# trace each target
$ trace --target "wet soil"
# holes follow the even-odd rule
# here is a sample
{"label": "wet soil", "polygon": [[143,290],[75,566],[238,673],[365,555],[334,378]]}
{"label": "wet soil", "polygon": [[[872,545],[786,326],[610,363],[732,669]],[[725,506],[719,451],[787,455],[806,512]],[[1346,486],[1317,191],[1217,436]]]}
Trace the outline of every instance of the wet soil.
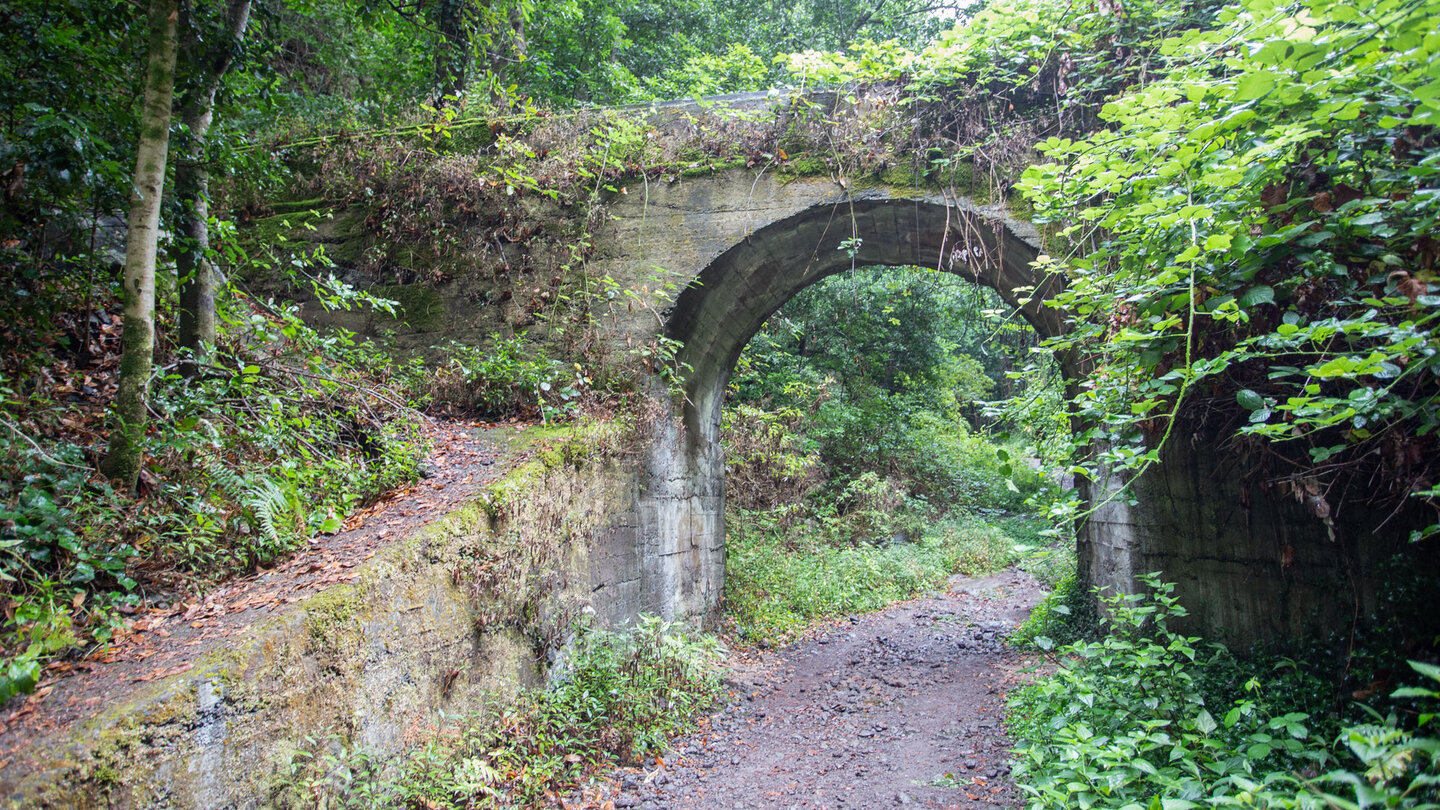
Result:
{"label": "wet soil", "polygon": [[730,678],[732,703],[702,722],[699,731],[675,741],[670,753],[642,767],[613,773],[609,788],[583,798],[588,806],[661,810],[730,810],[734,808],[1015,808],[1024,803],[1009,779],[1008,755],[1011,745],[1002,724],[1006,691],[1020,682],[1032,660],[1004,645],[1006,634],[1025,618],[1045,592],[1027,573],[1008,571],[982,579],[952,578],[947,590],[870,615],[853,618],[776,653],[737,656]]}
{"label": "wet soil", "polygon": [[282,563],[230,581],[202,595],[152,594],[142,608],[130,615],[111,645],[83,658],[56,661],[47,667],[36,693],[11,700],[0,715],[0,772],[26,768],[26,755],[43,749],[38,741],[64,735],[81,722],[126,699],[147,682],[188,671],[202,655],[225,644],[228,639],[331,586],[355,579],[355,569],[379,550],[449,512],[527,457],[524,425],[501,426],[449,420],[429,420],[423,429],[433,450],[422,469],[423,479],[348,518],[339,534],[318,536]]}

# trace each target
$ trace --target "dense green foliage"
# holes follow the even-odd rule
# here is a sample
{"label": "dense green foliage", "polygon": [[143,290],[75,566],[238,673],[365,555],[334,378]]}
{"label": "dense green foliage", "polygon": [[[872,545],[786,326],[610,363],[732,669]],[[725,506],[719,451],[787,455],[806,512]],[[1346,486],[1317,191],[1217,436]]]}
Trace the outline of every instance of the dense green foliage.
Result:
{"label": "dense green foliage", "polygon": [[[1058,376],[1021,379],[1020,369],[1030,370],[1035,337],[993,294],[947,273],[902,268],[869,270],[834,276],[802,292],[769,320],[745,348],[732,381],[731,407],[725,415],[732,492],[738,503],[750,507],[773,502],[765,488],[783,465],[802,475],[814,470],[811,484],[843,513],[852,498],[845,493],[867,472],[904,491],[900,498],[944,512],[954,507],[1016,510],[1046,485],[1043,478],[1024,461],[1027,455],[1060,461],[1068,451],[1063,424],[1053,412],[1014,424],[985,405],[1008,399],[1039,399],[1057,405]],[[987,436],[1012,435],[1009,450],[992,444]]]}
{"label": "dense green foliage", "polygon": [[1431,3],[1396,1],[1359,8],[1343,3],[1301,2],[1067,4],[1039,1],[991,4],[923,50],[869,42],[842,54],[813,51],[791,57],[790,70],[808,82],[902,81],[919,121],[933,121],[933,165],[983,158],[1003,188],[1016,179],[1014,201],[1047,228],[1047,266],[1067,280],[1058,300],[1074,329],[1051,347],[1070,352],[1087,377],[1073,406],[1088,430],[1081,438],[1109,446],[1088,462],[1133,472],[1152,464],[1185,399],[1188,414],[1222,439],[1237,435],[1258,455],[1269,485],[1306,499],[1319,519],[1328,520],[1339,504],[1315,493],[1363,492],[1369,507],[1386,510],[1431,497],[1433,424],[1434,159],[1436,10]]}
{"label": "dense green foliage", "polygon": [[[1431,807],[1440,799],[1440,741],[1423,736],[1433,716],[1440,670],[1424,663],[1411,666],[1428,686],[1396,689],[1394,711],[1343,726],[1333,743],[1317,730],[1310,706],[1285,687],[1305,675],[1275,671],[1273,683],[1253,677],[1226,678],[1243,670],[1222,648],[1207,649],[1200,639],[1176,633],[1169,625],[1186,614],[1171,594],[1174,587],[1150,576],[1145,583],[1151,593],[1107,597],[1104,638],[1059,648],[1051,673],[1011,694],[1010,726],[1019,744],[1016,775],[1034,810],[1053,807],[1142,808],[1255,807],[1290,808]],[[1409,700],[1415,697],[1427,702],[1417,713]],[[1050,641],[1042,636],[1036,641],[1048,649]]]}
{"label": "dense green foliage", "polygon": [[[1336,492],[1360,484],[1372,502],[1389,509],[1432,494],[1436,387],[1435,297],[1435,162],[1437,6],[1429,2],[1381,2],[1362,11],[1341,3],[1280,4],[1259,0],[1225,8],[1215,29],[1190,31],[1159,43],[1161,60],[1153,78],[1106,104],[1100,114],[1109,128],[1084,139],[1049,138],[1039,148],[1056,163],[1034,167],[1022,183],[1041,221],[1055,223],[1062,250],[1046,260],[1070,282],[1057,303],[1073,316],[1074,330],[1065,343],[1086,354],[1093,373],[1077,406],[1093,427],[1090,436],[1114,445],[1105,460],[1126,468],[1147,463],[1182,400],[1241,422],[1238,433],[1270,439],[1276,483],[1284,489]],[[1310,501],[1317,518],[1327,519],[1334,505],[1321,496]]]}
{"label": "dense green foliage", "polygon": [[513,700],[499,700],[462,727],[438,730],[434,738],[396,763],[364,751],[303,751],[291,758],[291,777],[275,791],[271,804],[281,807],[400,808],[423,807],[527,807],[576,786],[580,778],[602,766],[639,762],[662,752],[668,737],[693,727],[699,714],[713,706],[721,695],[718,645],[714,637],[690,635],[674,625],[644,616],[636,627],[620,632],[584,629],[574,641],[568,661],[557,670],[548,688],[523,692]]}
{"label": "dense green foliage", "polygon": [[[775,314],[745,348],[736,372],[722,426],[728,464],[727,609],[744,638],[774,643],[820,620],[875,609],[941,586],[953,573],[975,575],[1003,568],[1039,546],[1037,521],[997,518],[1005,512],[1028,511],[1047,500],[1052,489],[1038,456],[1059,461],[1069,449],[1054,413],[1058,376],[1021,379],[1020,364],[1043,366],[1047,358],[1030,356],[1036,339],[993,294],[950,274],[907,268],[873,268],[830,277],[804,291]],[[1039,418],[1018,423],[987,406],[1006,397],[1028,403]]]}
{"label": "dense green foliage", "polygon": [[507,72],[520,91],[549,101],[619,103],[764,89],[778,79],[777,57],[805,47],[839,48],[858,38],[898,38],[913,43],[923,42],[941,27],[939,18],[927,12],[936,6],[907,0],[888,0],[879,3],[823,2],[776,3],[771,0],[652,2],[648,0],[585,0],[549,5],[530,31],[530,56]]}
{"label": "dense green foliage", "polygon": [[826,533],[834,531],[835,518],[816,526],[783,526],[773,513],[743,510],[731,514],[727,538],[727,572],[725,592],[728,619],[741,638],[752,643],[777,644],[822,621],[872,611],[943,587],[951,575],[977,576],[1002,569],[1037,549],[1037,530],[1045,525],[1037,520],[1020,518],[991,522],[972,517],[953,517],[908,536],[904,534],[856,543],[837,543]]}
{"label": "dense green foliage", "polygon": [[[123,617],[147,600],[171,601],[190,583],[212,581],[280,559],[318,532],[337,532],[347,513],[414,477],[425,448],[386,355],[344,333],[321,334],[301,321],[295,308],[270,307],[240,296],[228,299],[222,314],[227,325],[209,365],[193,379],[175,373],[171,346],[159,357],[165,371],[152,385],[156,426],[146,437],[140,499],[124,496],[94,473],[105,398],[113,387],[118,324],[106,291],[96,291],[88,339],[82,312],[48,320],[64,308],[49,285],[17,286],[34,294],[17,296],[7,308],[5,334],[13,349],[0,362],[0,577],[9,607],[2,640],[22,669],[11,669],[10,684],[32,688],[41,663],[70,649],[106,643]],[[10,686],[0,677],[0,694]]]}

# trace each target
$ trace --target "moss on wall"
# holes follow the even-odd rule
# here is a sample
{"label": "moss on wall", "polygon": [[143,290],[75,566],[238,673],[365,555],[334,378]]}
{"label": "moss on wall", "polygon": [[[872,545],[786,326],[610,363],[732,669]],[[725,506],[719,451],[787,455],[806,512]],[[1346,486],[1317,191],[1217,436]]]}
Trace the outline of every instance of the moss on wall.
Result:
{"label": "moss on wall", "polygon": [[[395,301],[397,305],[393,321],[403,323],[418,331],[438,331],[446,325],[447,313],[444,299],[434,287],[424,284],[406,284],[404,285],[383,285],[371,288],[370,292],[379,297]],[[388,319],[382,312],[376,316]]]}
{"label": "moss on wall", "polygon": [[528,458],[485,490],[495,501],[474,500],[382,550],[355,570],[354,583],[333,585],[198,659],[191,670],[139,687],[130,698],[66,736],[36,741],[23,764],[0,769],[0,806],[226,806],[258,796],[284,797],[297,752],[325,740],[393,756],[415,741],[413,729],[543,681],[543,668],[567,638],[577,613],[592,602],[604,616],[617,611],[596,598],[619,598],[624,588],[595,588],[592,557],[613,558],[625,549],[600,548],[614,523],[633,524],[636,472],[614,463],[625,425],[599,421],[585,426],[518,431],[508,442]]}
{"label": "moss on wall", "polygon": [[830,174],[830,164],[823,158],[813,155],[804,155],[796,157],[792,157],[788,162],[781,164],[777,170],[777,176],[783,184],[806,177],[825,176]]}

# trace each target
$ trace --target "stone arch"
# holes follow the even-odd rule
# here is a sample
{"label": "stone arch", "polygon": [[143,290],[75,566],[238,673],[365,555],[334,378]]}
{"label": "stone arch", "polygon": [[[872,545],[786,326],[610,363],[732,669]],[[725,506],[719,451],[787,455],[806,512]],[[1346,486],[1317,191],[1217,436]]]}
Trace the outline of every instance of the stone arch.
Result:
{"label": "stone arch", "polygon": [[[994,289],[1043,336],[1056,336],[1064,328],[1060,315],[1042,303],[1058,289],[1059,278],[1038,273],[1031,265],[1039,253],[1038,236],[1031,224],[1008,217],[1000,206],[981,208],[964,199],[898,198],[879,193],[814,206],[759,228],[711,261],[678,296],[666,325],[667,336],[682,344],[676,359],[688,370],[685,385],[685,423],[690,451],[703,455],[716,444],[724,389],[743,348],[770,315],[801,290],[827,276],[857,266],[932,266]],[[854,246],[841,245],[852,238],[859,240]]]}
{"label": "stone arch", "polygon": [[[1039,274],[1031,265],[1039,252],[1039,236],[1030,224],[1007,216],[1003,207],[981,207],[966,199],[940,196],[899,196],[884,188],[841,197],[820,198],[750,230],[697,267],[669,310],[663,326],[665,335],[681,343],[676,358],[687,369],[680,411],[652,444],[646,490],[642,497],[642,604],[666,617],[707,615],[717,604],[724,578],[724,461],[719,432],[724,390],[742,349],[769,316],[803,288],[829,275],[860,266],[928,266],[951,272],[994,289],[1043,335],[1057,335],[1064,327],[1060,314],[1042,303],[1059,288],[1060,279]],[[858,237],[853,256],[841,242]]]}

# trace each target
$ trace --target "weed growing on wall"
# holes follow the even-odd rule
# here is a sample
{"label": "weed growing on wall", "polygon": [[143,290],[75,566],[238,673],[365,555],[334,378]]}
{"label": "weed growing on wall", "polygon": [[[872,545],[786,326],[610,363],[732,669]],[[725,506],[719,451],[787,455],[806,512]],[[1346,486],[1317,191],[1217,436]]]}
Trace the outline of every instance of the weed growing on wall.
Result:
{"label": "weed growing on wall", "polygon": [[463,726],[439,730],[433,738],[397,761],[380,758],[373,752],[320,741],[294,756],[271,800],[281,807],[401,808],[424,807],[530,807],[575,787],[584,776],[602,767],[639,762],[660,753],[671,736],[692,728],[699,714],[711,708],[721,696],[720,646],[714,636],[696,635],[678,625],[642,615],[635,627],[620,632],[586,629],[575,640],[569,658],[552,674],[550,686],[506,701],[497,700]]}

